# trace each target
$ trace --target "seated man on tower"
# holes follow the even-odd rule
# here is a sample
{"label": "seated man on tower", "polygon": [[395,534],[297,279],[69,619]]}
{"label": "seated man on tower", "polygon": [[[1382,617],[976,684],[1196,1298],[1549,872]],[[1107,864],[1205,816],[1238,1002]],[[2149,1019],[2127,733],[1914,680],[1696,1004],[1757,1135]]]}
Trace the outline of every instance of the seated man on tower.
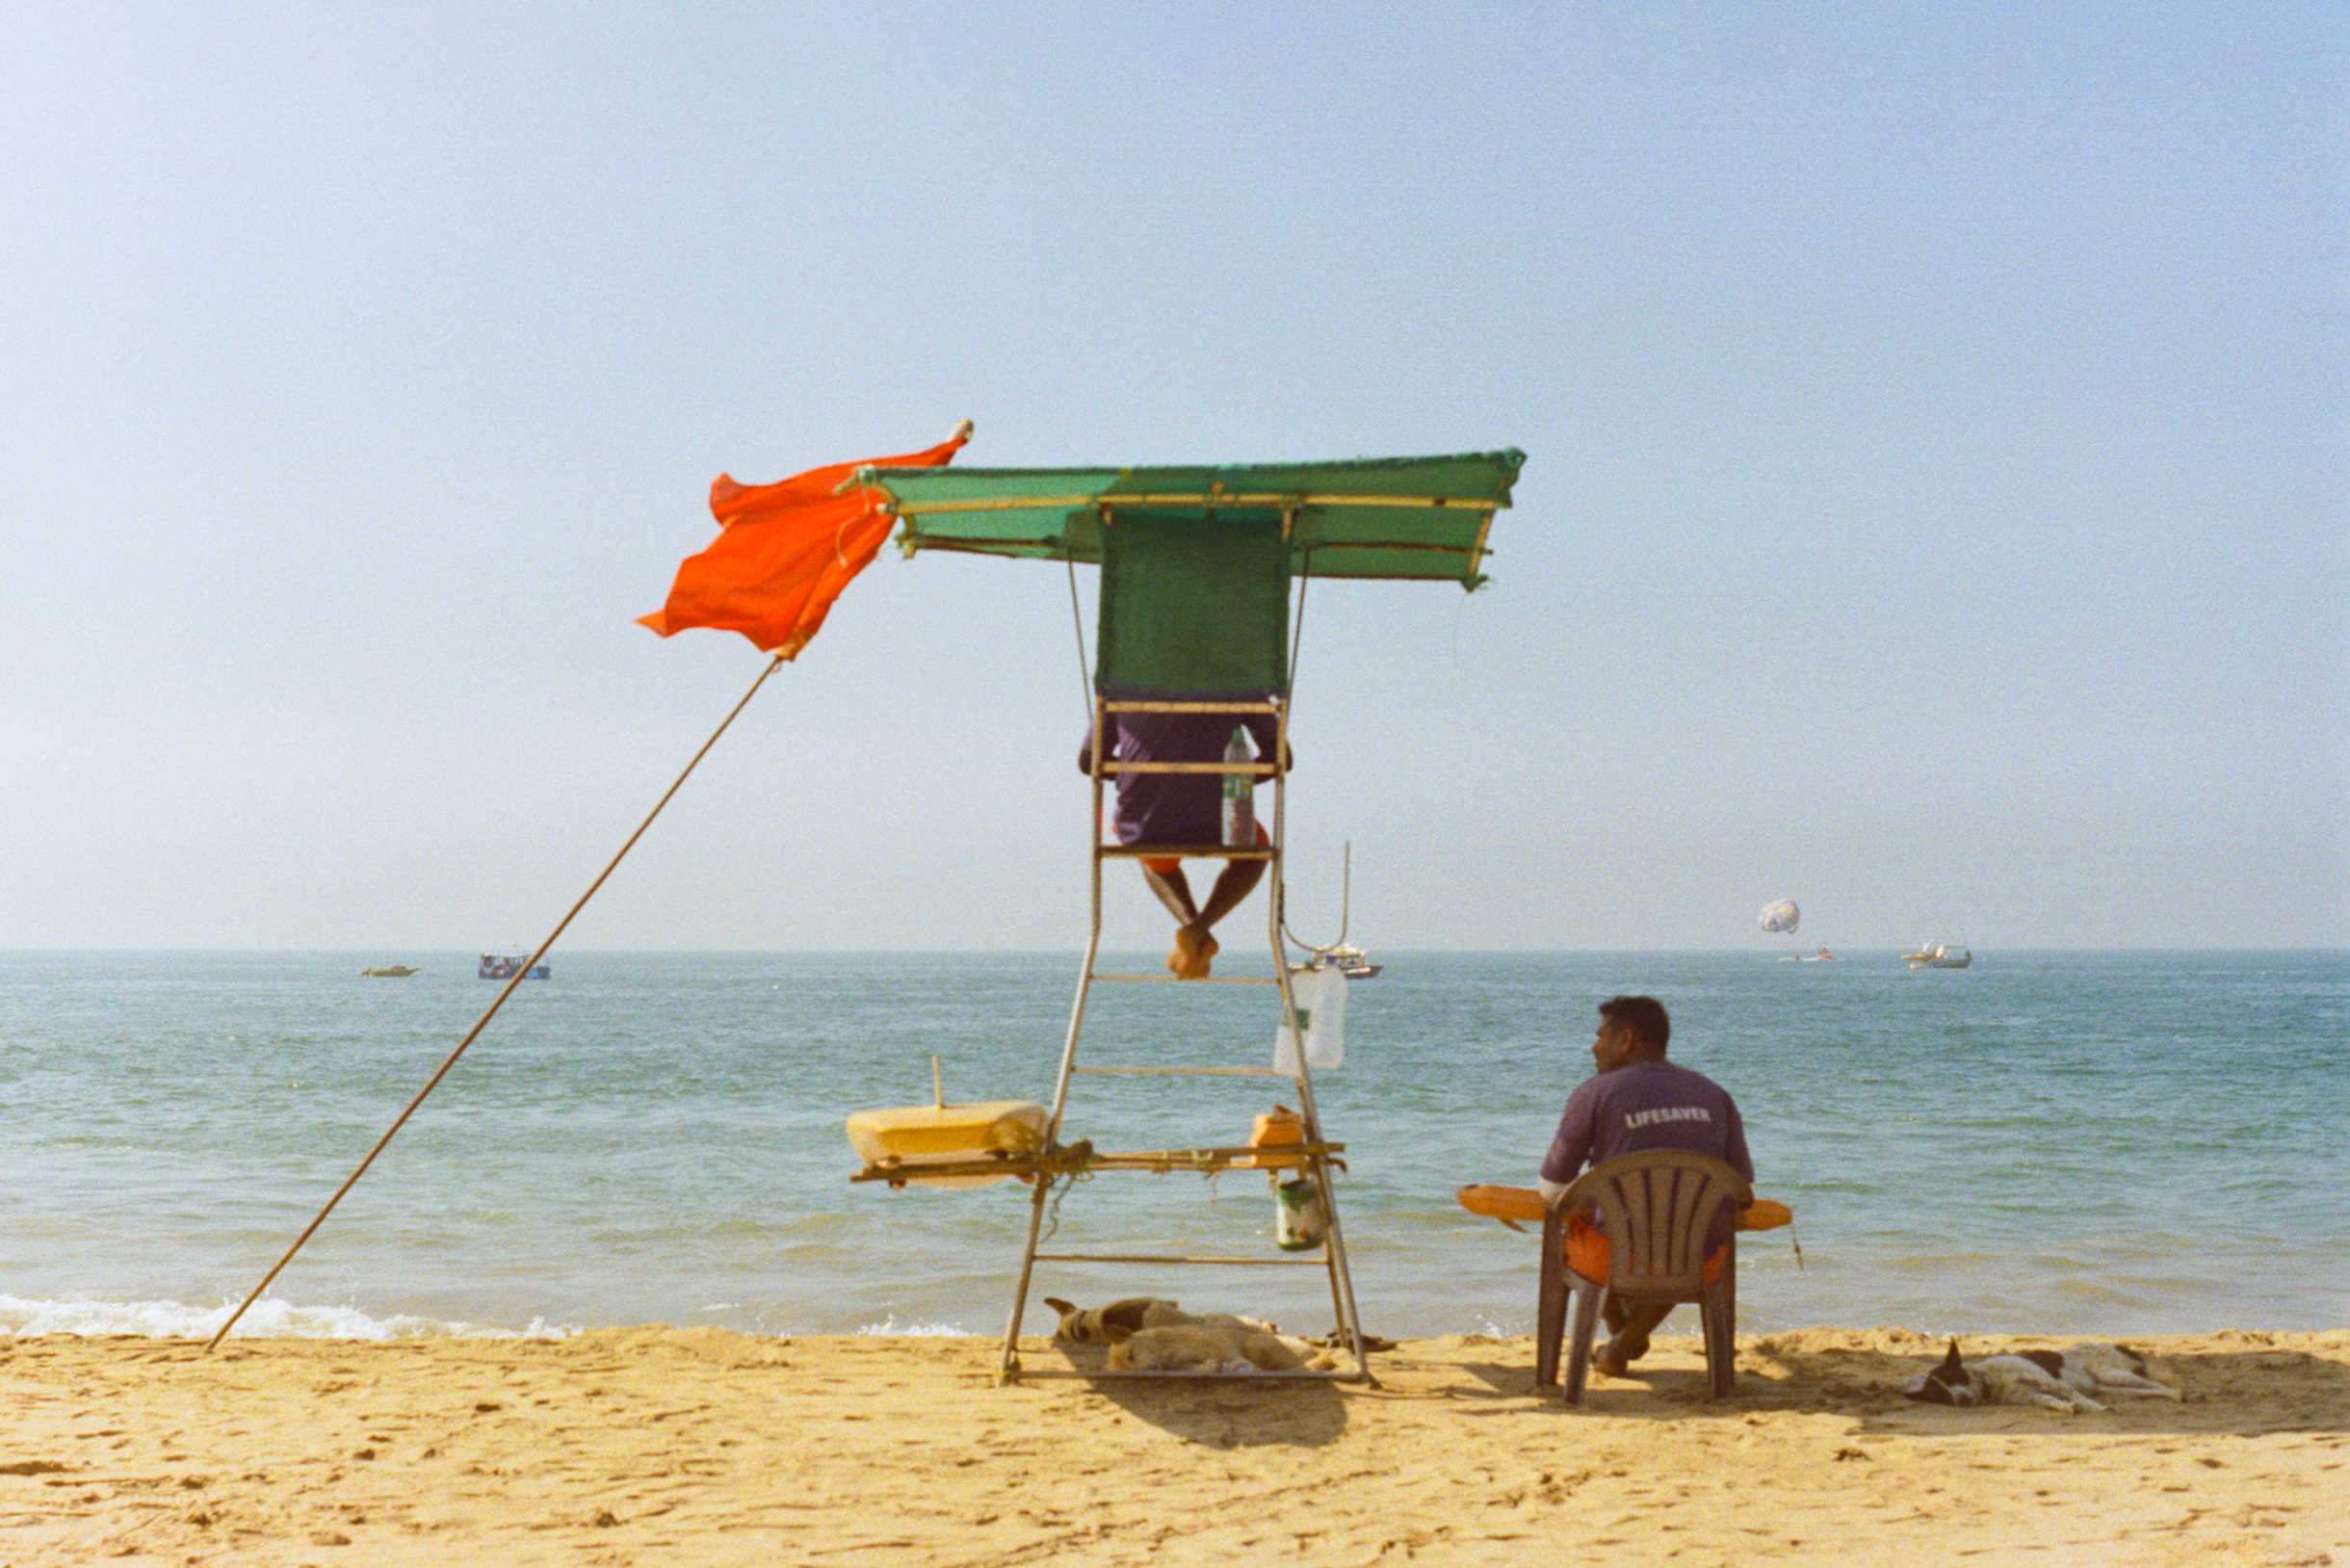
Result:
{"label": "seated man on tower", "polygon": [[[1665,1007],[1653,997],[1619,995],[1602,1003],[1592,1055],[1597,1072],[1574,1089],[1539,1173],[1544,1200],[1554,1204],[1583,1168],[1624,1155],[1657,1149],[1681,1149],[1723,1160],[1751,1182],[1754,1172],[1737,1107],[1728,1092],[1702,1075],[1666,1059],[1671,1026]],[[1619,1376],[1649,1348],[1649,1336],[1670,1312],[1670,1305],[1628,1305],[1609,1295],[1603,1310],[1612,1339],[1594,1357],[1601,1371]],[[1609,1240],[1580,1205],[1567,1219],[1567,1264],[1578,1275],[1604,1284],[1609,1276]],[[1728,1223],[1708,1244],[1718,1256],[1730,1241]]]}
{"label": "seated man on tower", "polygon": [[[1254,829],[1237,842],[1268,847],[1271,837],[1253,818],[1254,774],[1117,772],[1113,824],[1119,842],[1126,845],[1207,846],[1225,843],[1227,786]],[[1272,714],[1122,712],[1104,716],[1112,757],[1119,763],[1220,763],[1245,752],[1260,761],[1273,756],[1279,730]],[[1258,858],[1227,860],[1203,903],[1195,901],[1178,856],[1142,858],[1144,879],[1179,924],[1165,966],[1181,980],[1206,979],[1218,947],[1212,928],[1242,902],[1262,878],[1267,862]],[[1079,767],[1090,776],[1094,770],[1090,727],[1081,748]],[[1164,700],[1221,700],[1172,696]]]}

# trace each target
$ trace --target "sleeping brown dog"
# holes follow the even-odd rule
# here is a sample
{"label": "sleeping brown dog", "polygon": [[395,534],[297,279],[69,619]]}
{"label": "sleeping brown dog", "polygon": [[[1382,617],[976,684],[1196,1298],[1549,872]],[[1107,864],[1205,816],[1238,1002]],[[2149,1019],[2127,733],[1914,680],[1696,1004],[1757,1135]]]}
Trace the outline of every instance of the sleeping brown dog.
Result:
{"label": "sleeping brown dog", "polygon": [[1327,1369],[1334,1364],[1331,1351],[1313,1352],[1312,1358],[1275,1333],[1236,1320],[1173,1324],[1129,1331],[1115,1325],[1106,1329],[1111,1338],[1107,1366],[1115,1371],[1240,1372],[1256,1371],[1279,1372]]}

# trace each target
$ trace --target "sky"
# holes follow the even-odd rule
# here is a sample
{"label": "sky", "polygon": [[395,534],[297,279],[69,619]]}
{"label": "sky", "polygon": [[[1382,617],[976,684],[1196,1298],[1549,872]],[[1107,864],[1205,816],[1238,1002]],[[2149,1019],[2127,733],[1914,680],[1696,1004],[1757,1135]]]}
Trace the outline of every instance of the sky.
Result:
{"label": "sky", "polygon": [[[601,872],[767,663],[743,638],[637,626],[712,533],[707,487],[929,445],[971,418],[970,466],[1270,461],[1521,449],[1528,456],[1479,592],[1435,584],[1315,584],[1304,610],[1289,812],[1290,924],[1305,941],[1412,949],[1892,949],[1936,938],[1998,949],[2350,946],[2350,530],[2344,512],[2350,20],[2322,4],[1491,4],[1439,16],[1422,5],[32,4],[0,18],[0,948],[316,949],[385,954],[535,946]],[[890,552],[851,588],[814,644],[767,685],[563,935],[574,949],[1077,950],[1087,931],[1087,788],[1076,769],[1092,574],[1050,565]],[[1164,941],[1157,906],[1114,866],[1105,933],[1113,946]],[[1755,913],[1780,897],[1804,907],[1797,936],[1765,936]]]}

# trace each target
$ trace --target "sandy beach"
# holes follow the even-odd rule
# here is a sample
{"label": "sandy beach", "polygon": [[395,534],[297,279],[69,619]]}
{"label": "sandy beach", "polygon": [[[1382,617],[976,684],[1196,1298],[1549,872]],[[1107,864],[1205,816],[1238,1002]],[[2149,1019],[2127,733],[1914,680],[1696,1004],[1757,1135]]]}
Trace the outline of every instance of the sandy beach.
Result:
{"label": "sandy beach", "polygon": [[[10,1415],[0,1457],[0,1561],[9,1564],[537,1564],[1519,1563],[1582,1546],[1644,1563],[1876,1562],[2350,1565],[2350,1333],[2230,1333],[2139,1341],[2179,1378],[2185,1402],[2126,1399],[2102,1415],[1919,1406],[1896,1392],[1941,1346],[1911,1332],[1817,1329],[1741,1340],[1739,1396],[1709,1404],[1695,1341],[1665,1338],[1630,1379],[1597,1377],[1580,1410],[1531,1393],[1531,1342],[1466,1336],[1409,1341],[1372,1357],[1379,1383],[994,1381],[995,1345],[972,1338],[771,1338],[649,1326],[551,1340],[233,1341],[213,1354],[193,1341],[52,1336],[0,1341],[0,1392]],[[1041,1339],[1023,1358],[1031,1369],[1066,1364]],[[1984,1339],[1971,1353],[2041,1342]]]}

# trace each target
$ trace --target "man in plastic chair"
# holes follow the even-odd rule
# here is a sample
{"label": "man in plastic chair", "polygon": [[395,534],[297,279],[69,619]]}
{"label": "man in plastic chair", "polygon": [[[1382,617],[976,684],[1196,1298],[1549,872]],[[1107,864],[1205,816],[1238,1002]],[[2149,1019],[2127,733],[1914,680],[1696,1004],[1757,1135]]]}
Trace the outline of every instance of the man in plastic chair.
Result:
{"label": "man in plastic chair", "polygon": [[[1117,774],[1113,830],[1125,845],[1211,845],[1223,842],[1226,774],[1125,772]],[[1113,737],[1112,754],[1120,762],[1222,762],[1236,727],[1244,730],[1256,759],[1270,758],[1279,738],[1274,717],[1268,714],[1168,713],[1137,712],[1108,715]],[[1204,903],[1196,902],[1178,857],[1147,857],[1140,862],[1147,884],[1179,923],[1165,966],[1181,980],[1206,979],[1218,947],[1212,928],[1246,898],[1265,875],[1266,861],[1255,859],[1226,861]],[[1079,768],[1090,775],[1092,737],[1088,727],[1079,757]],[[1267,846],[1271,838],[1261,823],[1254,825],[1254,844]],[[1240,774],[1240,799],[1247,801],[1255,778]]]}
{"label": "man in plastic chair", "polygon": [[[1751,1182],[1753,1170],[1738,1111],[1728,1093],[1704,1076],[1665,1059],[1671,1026],[1664,1006],[1649,996],[1616,996],[1602,1004],[1592,1053],[1598,1071],[1574,1090],[1540,1171],[1540,1189],[1553,1202],[1586,1165],[1632,1153],[1662,1148],[1689,1151],[1724,1160]],[[1619,1377],[1648,1347],[1650,1334],[1670,1312],[1670,1305],[1624,1305],[1610,1296],[1604,1313],[1612,1339],[1594,1357],[1600,1370]],[[1608,1240],[1586,1208],[1567,1216],[1568,1267],[1586,1278],[1605,1282],[1609,1272]],[[1726,1219],[1719,1237],[1709,1239],[1716,1252],[1730,1241]]]}

